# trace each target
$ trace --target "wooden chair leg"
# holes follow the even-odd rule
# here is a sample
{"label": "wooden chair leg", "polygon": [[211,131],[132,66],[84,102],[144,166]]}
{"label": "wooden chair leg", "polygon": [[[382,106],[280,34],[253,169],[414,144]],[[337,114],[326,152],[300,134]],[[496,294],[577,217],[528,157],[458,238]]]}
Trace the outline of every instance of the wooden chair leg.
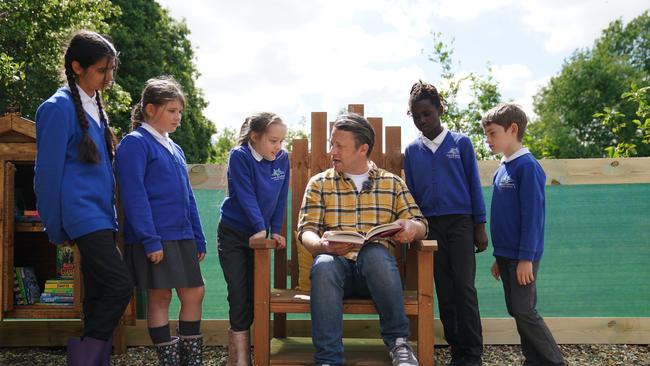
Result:
{"label": "wooden chair leg", "polygon": [[418,321],[417,327],[418,349],[418,360],[421,365],[434,365],[434,331],[433,294],[433,251],[425,250],[420,250],[417,255],[418,275]]}
{"label": "wooden chair leg", "polygon": [[127,349],[126,344],[125,329],[125,325],[121,319],[113,334],[113,340],[114,354],[118,355],[126,353]]}
{"label": "wooden chair leg", "polygon": [[254,255],[254,264],[255,268],[254,283],[254,313],[253,336],[254,362],[254,366],[266,366],[269,364],[270,352],[270,288],[270,249],[256,249]]}

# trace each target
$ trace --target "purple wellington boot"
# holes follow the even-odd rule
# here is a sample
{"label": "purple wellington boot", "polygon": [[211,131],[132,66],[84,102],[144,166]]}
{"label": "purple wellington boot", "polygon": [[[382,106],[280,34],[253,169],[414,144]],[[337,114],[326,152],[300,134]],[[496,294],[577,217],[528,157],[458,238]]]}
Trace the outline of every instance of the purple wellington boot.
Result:
{"label": "purple wellington boot", "polygon": [[111,361],[106,361],[106,350],[107,346],[110,342],[88,337],[84,337],[83,339],[71,338],[68,339],[67,348],[67,366],[102,366],[109,365]]}

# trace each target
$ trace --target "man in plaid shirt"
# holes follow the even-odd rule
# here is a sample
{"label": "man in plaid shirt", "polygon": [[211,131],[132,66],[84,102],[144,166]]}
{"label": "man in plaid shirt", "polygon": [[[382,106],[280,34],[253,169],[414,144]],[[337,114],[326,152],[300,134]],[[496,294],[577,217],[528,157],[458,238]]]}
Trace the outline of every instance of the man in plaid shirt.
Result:
{"label": "man in plaid shirt", "polygon": [[[337,118],[331,135],[330,150],[333,167],[312,177],[309,182],[303,199],[298,227],[299,239],[307,250],[315,256],[311,270],[311,302],[312,338],[316,351],[314,359],[316,365],[340,365],[344,364],[342,336],[343,299],[349,297],[363,297],[372,299],[380,316],[381,335],[390,352],[393,365],[404,366],[418,364],[408,340],[409,324],[404,308],[401,280],[395,259],[387,247],[391,245],[408,243],[426,238],[427,224],[402,178],[377,167],[369,158],[375,139],[374,130],[365,118],[356,114],[345,114]],[[402,230],[391,237],[365,244],[360,250],[350,243],[329,242],[327,238],[332,231],[349,230],[356,231],[364,235],[374,226],[392,222],[401,226]]]}

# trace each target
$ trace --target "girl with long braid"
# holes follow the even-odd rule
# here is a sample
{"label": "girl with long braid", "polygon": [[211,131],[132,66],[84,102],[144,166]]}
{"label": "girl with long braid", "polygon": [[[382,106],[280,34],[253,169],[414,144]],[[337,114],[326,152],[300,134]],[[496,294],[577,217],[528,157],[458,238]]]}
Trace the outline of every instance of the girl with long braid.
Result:
{"label": "girl with long braid", "polygon": [[84,330],[81,339],[69,338],[68,343],[68,365],[110,365],[111,336],[132,295],[133,283],[126,266],[114,240],[117,229],[112,161],[115,145],[115,139],[102,106],[101,92],[112,83],[118,55],[113,45],[104,37],[94,32],[80,31],[73,36],[66,50],[64,60],[67,85],[59,89],[38,108],[36,115],[37,151],[34,182],[38,209],[50,241],[57,245],[76,244],[80,251],[84,286]]}

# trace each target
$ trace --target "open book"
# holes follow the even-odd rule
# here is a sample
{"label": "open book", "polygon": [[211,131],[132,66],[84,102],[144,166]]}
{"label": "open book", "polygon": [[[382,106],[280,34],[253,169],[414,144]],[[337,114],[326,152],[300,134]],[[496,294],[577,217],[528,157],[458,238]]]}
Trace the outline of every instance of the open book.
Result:
{"label": "open book", "polygon": [[358,246],[363,246],[365,243],[370,242],[379,238],[385,238],[390,237],[402,230],[402,227],[394,223],[389,223],[376,226],[369,230],[365,236],[355,231],[336,231],[331,233],[326,239],[331,242],[350,243],[354,244]]}

